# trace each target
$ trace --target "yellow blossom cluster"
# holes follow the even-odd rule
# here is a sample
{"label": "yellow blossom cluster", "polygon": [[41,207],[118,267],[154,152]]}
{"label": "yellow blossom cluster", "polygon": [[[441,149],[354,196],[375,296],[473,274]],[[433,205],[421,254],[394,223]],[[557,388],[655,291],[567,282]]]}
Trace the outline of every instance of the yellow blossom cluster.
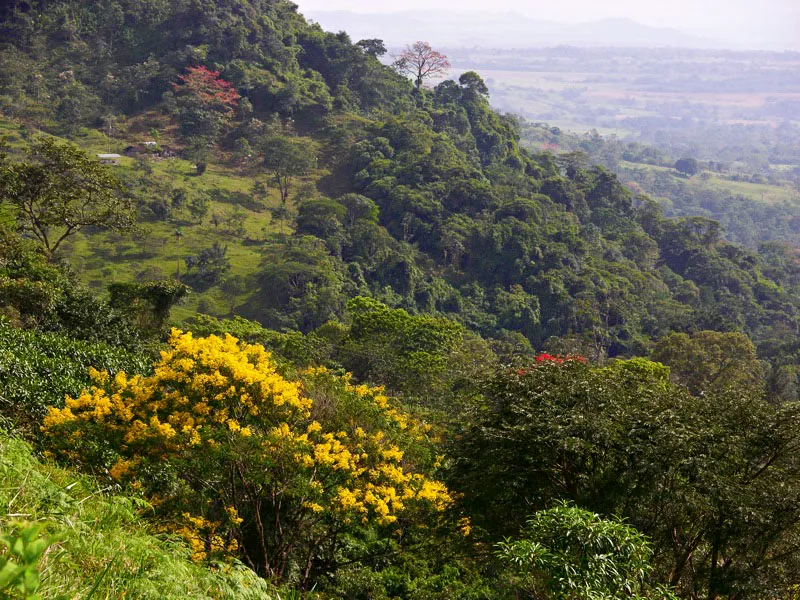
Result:
{"label": "yellow blossom cluster", "polygon": [[310,379],[316,383],[327,378],[330,382],[332,377],[339,383],[344,391],[357,396],[373,404],[383,412],[383,416],[387,419],[387,426],[409,431],[415,440],[420,441],[424,440],[431,429],[430,425],[418,422],[412,419],[405,413],[395,407],[386,393],[384,386],[371,386],[364,384],[355,385],[351,383],[352,373],[347,373],[339,377],[334,377],[332,372],[324,367],[312,367],[305,371],[306,380]]}
{"label": "yellow blossom cluster", "polygon": [[462,517],[458,523],[458,529],[461,534],[466,537],[470,535],[472,530],[472,525],[471,521],[469,517]]}
{"label": "yellow blossom cluster", "polygon": [[75,398],[68,397],[62,409],[51,407],[44,421],[44,433],[57,430],[69,436],[80,435],[80,428],[64,427],[81,421],[102,425],[108,430],[118,433],[123,445],[140,447],[146,454],[171,454],[186,445],[199,446],[205,441],[214,446],[216,435],[221,429],[245,438],[253,436],[253,429],[247,421],[282,420],[291,422],[308,418],[311,401],[300,393],[300,383],[287,381],[278,373],[269,353],[262,346],[243,344],[231,336],[195,338],[191,334],[173,330],[169,350],[162,352],[151,376],[129,376],[120,372],[112,379],[108,373],[91,369],[90,374],[95,385]]}
{"label": "yellow blossom cluster", "polygon": [[[424,505],[427,510],[442,511],[453,502],[443,484],[429,479],[420,473],[413,473],[402,449],[394,442],[393,430],[399,431],[406,439],[420,440],[425,428],[392,405],[383,388],[352,384],[350,374],[336,376],[324,367],[316,367],[305,371],[303,379],[306,391],[312,396],[318,394],[327,398],[334,397],[347,406],[358,406],[362,420],[358,425],[333,433],[312,434],[320,432],[322,426],[315,420],[307,429],[307,434],[298,438],[306,441],[305,454],[301,448],[295,448],[295,460],[304,467],[314,469],[313,478],[321,483],[314,499],[349,521],[357,517],[364,523],[373,516],[380,525],[392,524],[411,507]],[[371,419],[366,416],[371,408]]]}
{"label": "yellow blossom cluster", "polygon": [[188,513],[182,513],[182,523],[172,530],[179,535],[187,542],[192,553],[192,560],[200,562],[211,558],[217,555],[235,553],[239,548],[238,541],[234,539],[227,540],[220,532],[221,522],[211,521],[201,516],[192,515]]}
{"label": "yellow blossom cluster", "polygon": [[[101,464],[104,460],[111,478],[141,491],[188,541],[196,558],[209,558],[213,553],[235,551],[236,540],[246,539],[267,506],[291,528],[329,527],[356,522],[390,525],[403,518],[443,511],[453,502],[445,486],[424,474],[422,451],[428,428],[406,414],[380,387],[353,384],[351,375],[337,375],[322,366],[305,370],[297,382],[285,379],[264,347],[243,343],[231,336],[198,337],[173,329],[168,348],[162,352],[150,376],[90,371],[94,385],[74,398],[67,398],[64,408],[51,408],[42,426],[51,451],[69,459]],[[172,477],[174,484],[166,485],[165,477]]]}

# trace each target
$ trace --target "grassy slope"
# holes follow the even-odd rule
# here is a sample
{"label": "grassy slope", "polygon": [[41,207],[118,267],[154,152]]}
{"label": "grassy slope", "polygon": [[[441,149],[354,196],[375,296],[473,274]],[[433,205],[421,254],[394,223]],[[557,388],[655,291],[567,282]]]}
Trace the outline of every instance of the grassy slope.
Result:
{"label": "grassy slope", "polygon": [[155,535],[139,514],[146,513],[144,505],[126,497],[106,496],[93,480],[38,461],[25,443],[0,432],[0,531],[7,532],[20,521],[46,523],[48,534],[60,533],[64,538],[50,548],[39,563],[42,579],[41,595],[45,599],[66,598],[99,599],[133,598],[160,599],[280,599],[252,571],[240,566],[226,566],[215,570],[190,562],[188,549],[181,541],[162,535]]}
{"label": "grassy slope", "polygon": [[[241,205],[238,201],[249,196],[255,182],[266,182],[266,172],[210,163],[203,176],[197,176],[191,162],[177,158],[150,161],[153,171],[149,178],[167,189],[184,188],[190,193],[205,192],[211,199],[208,213],[201,224],[194,222],[185,210],[169,220],[142,222],[138,233],[119,234],[103,232],[77,235],[63,247],[81,281],[100,290],[113,281],[130,281],[149,276],[174,276],[186,272],[185,258],[211,246],[215,241],[228,248],[228,256],[232,267],[227,276],[248,276],[256,273],[262,260],[260,248],[264,243],[281,236],[281,224],[273,220],[270,209],[279,206],[279,195],[277,189],[268,189],[266,196],[260,199],[261,208],[255,210],[249,205]],[[110,142],[102,132],[85,130],[72,141],[91,154],[120,151],[128,145],[149,138],[140,122],[132,121]],[[184,303],[173,311],[173,318],[177,323],[194,313],[202,301],[205,311],[221,315],[229,315],[232,307],[244,301],[244,293],[233,298],[216,286],[206,291],[192,294]],[[11,147],[24,145],[20,127],[0,116],[0,138],[7,136]],[[216,228],[210,221],[215,214],[223,218],[237,212],[244,216],[244,235],[240,236],[223,223]],[[118,165],[111,167],[119,173],[134,172],[139,168],[135,159],[123,156]],[[160,141],[171,146],[175,146],[169,127],[162,129],[168,134]],[[180,229],[182,237],[176,237],[176,229]],[[315,174],[308,180],[315,180],[320,174]],[[298,180],[295,189],[304,183]]]}
{"label": "grassy slope", "polygon": [[714,174],[707,180],[703,180],[699,175],[687,179],[680,175],[672,168],[623,161],[619,164],[623,170],[636,171],[664,171],[681,178],[689,185],[701,189],[712,189],[729,193],[733,195],[741,195],[756,202],[763,202],[769,204],[780,202],[791,202],[800,207],[800,193],[790,185],[783,186],[768,184],[760,184],[734,181]]}
{"label": "grassy slope", "polygon": [[[718,176],[713,176],[707,183],[707,185],[723,190],[735,195],[741,195],[756,201],[760,201],[769,204],[780,202],[790,202],[800,207],[800,193],[789,185],[783,186],[732,181]],[[694,177],[691,182],[694,183]]]}

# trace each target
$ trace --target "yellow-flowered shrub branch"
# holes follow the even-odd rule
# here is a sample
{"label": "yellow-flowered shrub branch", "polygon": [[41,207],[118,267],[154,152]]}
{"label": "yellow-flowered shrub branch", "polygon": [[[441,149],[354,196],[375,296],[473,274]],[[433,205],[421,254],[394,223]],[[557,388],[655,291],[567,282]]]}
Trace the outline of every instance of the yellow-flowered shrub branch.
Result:
{"label": "yellow-flowered shrub branch", "polygon": [[396,527],[444,511],[452,502],[445,485],[428,477],[427,428],[393,405],[381,388],[352,384],[349,375],[337,376],[322,367],[301,372],[298,382],[285,379],[264,347],[242,343],[232,336],[196,338],[175,329],[151,376],[90,372],[95,385],[75,398],[67,398],[64,409],[51,408],[43,426],[52,453],[84,465],[105,465],[109,476],[142,492],[171,526],[188,540],[197,559],[209,558],[220,553],[234,552],[268,575],[283,576],[292,565],[307,576],[317,555],[330,556],[340,530],[355,526]]}

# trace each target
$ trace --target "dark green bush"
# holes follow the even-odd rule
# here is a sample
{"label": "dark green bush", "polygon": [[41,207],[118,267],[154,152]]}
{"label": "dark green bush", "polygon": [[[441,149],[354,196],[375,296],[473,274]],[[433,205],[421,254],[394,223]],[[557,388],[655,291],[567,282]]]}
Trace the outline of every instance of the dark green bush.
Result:
{"label": "dark green bush", "polygon": [[90,384],[88,373],[89,368],[105,369],[111,372],[146,373],[150,368],[150,358],[146,355],[132,353],[106,344],[75,340],[61,335],[14,328],[4,321],[0,321],[0,415],[18,426],[27,427],[39,421],[49,405],[62,406],[66,394],[75,395]]}

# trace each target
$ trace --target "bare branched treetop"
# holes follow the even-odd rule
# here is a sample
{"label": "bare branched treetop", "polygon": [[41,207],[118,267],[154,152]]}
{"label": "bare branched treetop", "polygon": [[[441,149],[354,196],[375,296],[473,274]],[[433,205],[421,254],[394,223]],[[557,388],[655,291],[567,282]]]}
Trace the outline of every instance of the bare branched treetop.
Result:
{"label": "bare branched treetop", "polygon": [[393,68],[399,72],[414,78],[416,87],[420,88],[427,77],[444,75],[451,66],[446,56],[434,50],[427,42],[417,41],[412,45],[406,46],[400,55],[394,61]]}

